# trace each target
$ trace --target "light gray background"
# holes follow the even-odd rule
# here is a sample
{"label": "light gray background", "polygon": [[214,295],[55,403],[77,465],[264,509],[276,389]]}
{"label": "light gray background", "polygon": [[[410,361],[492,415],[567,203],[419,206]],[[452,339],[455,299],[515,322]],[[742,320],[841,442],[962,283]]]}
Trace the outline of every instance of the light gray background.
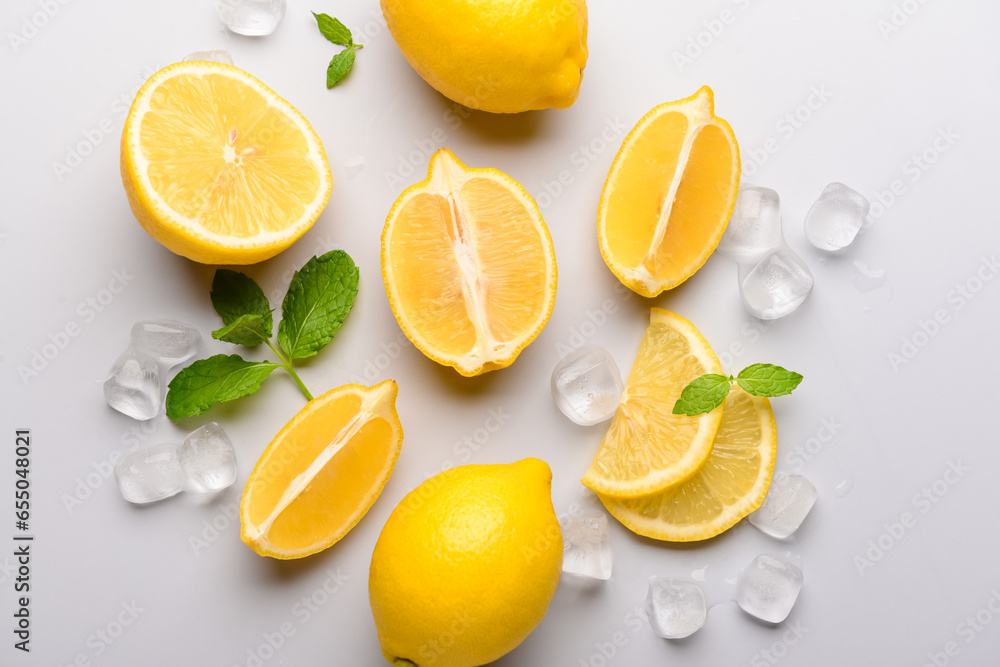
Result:
{"label": "light gray background", "polygon": [[[373,2],[292,1],[277,33],[259,40],[227,34],[205,0],[167,2],[12,0],[0,9],[2,117],[0,260],[4,278],[2,332],[3,428],[0,443],[0,541],[7,546],[13,531],[13,430],[28,426],[33,432],[33,653],[13,651],[11,549],[0,545],[0,665],[245,665],[282,623],[295,631],[263,665],[381,665],[367,601],[368,560],[385,518],[403,495],[435,471],[460,463],[508,462],[533,454],[551,463],[556,511],[592,510],[596,500],[578,483],[604,431],[568,423],[549,399],[549,373],[566,347],[585,341],[605,346],[627,373],[654,304],[691,318],[732,368],[767,360],[801,371],[806,380],[793,396],[773,401],[780,437],[778,470],[799,470],[817,484],[820,500],[798,535],[786,544],[773,541],[746,524],[707,544],[677,548],[638,538],[613,522],[615,573],[609,582],[589,588],[564,579],[541,626],[501,665],[925,665],[993,665],[1000,641],[1000,574],[995,513],[1000,464],[995,427],[999,280],[984,280],[1000,246],[995,210],[1000,11],[987,0],[805,3],[788,0],[590,3],[590,56],[579,100],[571,109],[514,116],[462,115],[408,68]],[[358,303],[335,341],[301,372],[316,393],[346,382],[397,378],[405,444],[394,475],[368,516],[337,546],[300,562],[282,563],[260,558],[241,543],[237,523],[227,517],[258,454],[304,401],[292,381],[276,373],[258,395],[175,426],[162,418],[145,429],[104,405],[100,383],[137,319],[168,317],[193,322],[206,334],[220,324],[207,295],[214,270],[173,255],[151,240],[132,219],[118,176],[118,140],[127,104],[147,74],[193,51],[221,48],[303,111],[321,136],[333,167],[335,194],[312,230],[283,255],[247,270],[278,303],[292,271],[317,252],[344,247],[362,269]],[[682,287],[650,301],[623,292],[598,255],[594,221],[601,185],[625,131],[657,103],[689,95],[704,83],[715,89],[717,112],[732,124],[744,155],[744,180],[773,187],[782,197],[786,237],[816,275],[815,293],[796,313],[759,331],[739,304],[734,264],[716,255]],[[434,364],[402,340],[379,278],[379,238],[385,214],[403,186],[419,179],[441,135],[444,144],[470,165],[502,168],[538,198],[555,242],[560,272],[557,305],[547,328],[511,368],[469,380]],[[657,638],[637,613],[650,575],[704,573],[714,592],[732,594],[728,579],[763,551],[792,552],[802,558],[806,587],[786,624],[774,628],[755,622],[730,602],[717,604],[701,633],[676,644]],[[224,424],[239,451],[239,481],[217,498],[178,497],[144,509],[127,505],[106,473],[112,453],[172,439],[212,419]],[[885,203],[848,254],[829,258],[806,245],[800,224],[824,184],[839,180]],[[325,65],[336,49],[316,32],[309,9],[339,16],[365,45],[347,82],[330,92],[324,88]],[[71,322],[80,330],[38,376],[23,382],[17,371]],[[70,172],[55,173],[72,146],[96,144]],[[120,294],[107,291],[115,270],[131,276]],[[502,428],[484,438],[490,410],[504,414]],[[889,530],[905,511],[914,519],[898,540]],[[687,64],[676,61],[692,41],[704,45]],[[951,484],[943,481],[952,465],[969,468]],[[467,437],[484,441],[474,452],[459,444]],[[232,349],[210,340],[204,355]],[[324,601],[306,615],[303,597]],[[938,483],[933,503],[918,494]],[[107,302],[90,313],[88,298]],[[912,160],[927,151],[926,170]],[[969,300],[956,289],[979,289]]]}

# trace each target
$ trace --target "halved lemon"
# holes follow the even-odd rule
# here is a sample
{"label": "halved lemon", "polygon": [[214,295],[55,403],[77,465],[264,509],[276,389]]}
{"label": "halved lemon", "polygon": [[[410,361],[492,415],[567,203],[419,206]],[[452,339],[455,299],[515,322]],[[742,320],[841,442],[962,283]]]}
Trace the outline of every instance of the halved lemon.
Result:
{"label": "halved lemon", "polygon": [[245,486],[240,509],[243,541],[261,555],[282,559],[300,558],[329,547],[343,537],[364,515],[377,499],[390,476],[401,449],[403,434],[395,407],[398,386],[392,379],[368,388],[353,384],[341,386],[311,401],[279,432],[260,457]]}
{"label": "halved lemon", "polygon": [[621,499],[602,496],[601,500],[612,515],[633,532],[659,540],[682,542],[708,539],[722,533],[759,507],[766,496],[773,474],[777,445],[776,427],[768,399],[747,394],[735,386],[725,400],[722,421],[709,458],[693,477],[668,491],[634,499]]}
{"label": "halved lemon", "polygon": [[723,413],[723,406],[695,417],[672,414],[672,408],[687,384],[706,373],[721,374],[720,362],[705,339],[687,319],[669,311],[653,307],[651,319],[631,371],[620,403],[590,467],[582,479],[584,485],[601,495],[632,498],[662,491],[693,476],[709,456]]}
{"label": "halved lemon", "polygon": [[252,264],[276,255],[307,231],[325,206],[332,190],[332,176],[322,143],[306,119],[293,106],[253,76],[229,64],[193,61],[171,64],[152,75],[140,89],[126,118],[121,143],[121,174],[132,212],[148,234],[175,253],[206,264]]}
{"label": "halved lemon", "polygon": [[431,157],[427,179],[404,190],[388,214],[382,237],[382,273],[390,305],[403,332],[426,356],[443,365],[452,366],[462,375],[471,376],[510,365],[525,346],[535,339],[548,320],[554,306],[557,272],[552,240],[535,201],[514,179],[493,168],[468,168],[449,151],[441,148]]}
{"label": "halved lemon", "polygon": [[602,192],[598,213],[598,231],[601,253],[608,266],[623,284],[642,296],[653,297],[680,284],[700,268],[718,244],[734,208],[740,176],[740,155],[735,137],[728,123],[714,115],[713,91],[705,85],[694,96],[656,106],[642,118],[626,137],[612,164]]}

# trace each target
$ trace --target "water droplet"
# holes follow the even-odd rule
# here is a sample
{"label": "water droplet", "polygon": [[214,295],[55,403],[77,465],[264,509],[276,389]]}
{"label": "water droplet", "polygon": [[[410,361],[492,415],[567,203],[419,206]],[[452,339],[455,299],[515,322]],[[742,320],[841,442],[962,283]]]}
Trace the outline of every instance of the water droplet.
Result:
{"label": "water droplet", "polygon": [[849,476],[844,479],[835,485],[834,489],[834,493],[836,497],[840,498],[844,497],[850,493],[854,486],[854,481],[852,477]]}

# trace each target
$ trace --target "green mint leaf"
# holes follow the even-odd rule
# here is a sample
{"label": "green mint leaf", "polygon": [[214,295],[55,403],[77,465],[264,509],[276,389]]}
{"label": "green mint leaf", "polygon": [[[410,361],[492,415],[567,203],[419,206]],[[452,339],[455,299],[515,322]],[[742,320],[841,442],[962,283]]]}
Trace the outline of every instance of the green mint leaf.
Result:
{"label": "green mint leaf", "polygon": [[324,13],[320,14],[312,13],[315,17],[320,31],[326,39],[335,44],[343,46],[353,46],[353,40],[351,31],[339,20]]}
{"label": "green mint leaf", "polygon": [[327,89],[331,88],[338,84],[349,72],[353,66],[355,59],[355,51],[353,45],[346,48],[332,58],[328,66],[327,73]]}
{"label": "green mint leaf", "polygon": [[[269,340],[271,333],[270,322],[265,323],[261,315],[243,315],[236,320],[222,328],[212,332],[213,338],[227,342],[252,348],[257,346]],[[270,313],[267,319],[270,320]]]}
{"label": "green mint leaf", "polygon": [[676,402],[672,410],[673,414],[685,414],[692,416],[710,412],[717,407],[722,404],[729,392],[731,385],[730,379],[725,376],[717,374],[706,374],[699,377],[687,385],[682,392],[681,396]]}
{"label": "green mint leaf", "polygon": [[313,356],[331,340],[352,308],[358,290],[359,272],[350,256],[342,250],[334,250],[310,259],[293,277],[282,306],[283,318],[278,327],[278,343],[290,359],[300,359]]}
{"label": "green mint leaf", "polygon": [[281,366],[271,362],[247,362],[237,355],[224,355],[220,354],[195,362],[178,373],[169,383],[166,401],[166,414],[173,420],[204,413],[216,403],[228,401],[255,393],[272,371]]}
{"label": "green mint leaf", "polygon": [[738,375],[736,379],[740,387],[746,392],[757,396],[774,397],[790,394],[799,384],[804,376],[775,365],[758,363],[744,368]]}
{"label": "green mint leaf", "polygon": [[269,339],[273,328],[272,309],[268,300],[263,291],[254,280],[242,273],[220,268],[216,272],[213,282],[211,296],[212,303],[226,325],[231,325],[245,315],[255,315],[260,317],[259,329],[266,332],[265,340]]}

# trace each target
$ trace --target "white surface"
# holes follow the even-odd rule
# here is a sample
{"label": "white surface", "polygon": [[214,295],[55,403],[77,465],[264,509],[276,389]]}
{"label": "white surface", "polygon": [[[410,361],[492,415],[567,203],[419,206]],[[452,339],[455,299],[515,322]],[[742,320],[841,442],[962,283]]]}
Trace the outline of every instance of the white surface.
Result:
{"label": "white surface", "polygon": [[[2,117],[0,264],[4,275],[0,479],[0,665],[98,665],[239,665],[284,623],[295,631],[263,665],[382,665],[367,601],[367,572],[372,547],[389,512],[407,491],[436,471],[461,462],[505,462],[536,454],[551,463],[556,511],[596,505],[579,482],[605,427],[578,427],[561,416],[549,397],[549,374],[566,346],[589,342],[603,346],[629,369],[653,304],[689,317],[735,370],[757,360],[780,363],[806,376],[795,395],[773,401],[780,437],[779,469],[801,471],[816,483],[820,500],[793,541],[781,545],[745,523],[711,544],[674,548],[636,537],[612,521],[616,568],[610,581],[592,588],[563,580],[543,623],[501,666],[652,665],[805,665],[922,665],[954,643],[948,665],[993,665],[1000,642],[1000,579],[996,512],[1000,457],[995,434],[999,279],[976,284],[1000,246],[995,207],[1000,10],[986,0],[803,3],[796,0],[590,3],[590,56],[579,100],[571,109],[501,118],[477,113],[464,117],[413,73],[394,46],[374,2],[307,4],[293,0],[278,31],[260,41],[224,33],[208,0],[67,2],[15,54],[9,37],[53,0],[12,0],[0,9]],[[256,457],[303,401],[292,381],[276,374],[256,396],[177,425],[160,421],[148,429],[104,406],[100,382],[139,319],[176,317],[207,332],[219,325],[208,298],[213,269],[176,257],[151,240],[132,219],[119,181],[117,142],[127,105],[145,75],[194,51],[222,48],[310,118],[325,144],[335,175],[334,197],[314,228],[285,254],[248,270],[277,304],[293,271],[319,250],[344,247],[362,268],[358,303],[334,342],[301,372],[316,391],[354,380],[397,378],[405,444],[394,475],[370,514],[336,547],[298,563],[261,559],[241,543],[232,510]],[[807,260],[817,280],[814,295],[791,317],[765,326],[750,319],[739,304],[734,263],[716,255],[685,285],[651,302],[624,292],[599,258],[594,215],[603,180],[624,133],[653,105],[690,94],[707,82],[741,142],[745,179],[779,191],[789,244]],[[379,238],[385,214],[403,186],[417,180],[440,142],[472,166],[498,166],[538,197],[555,242],[561,276],[556,307],[547,328],[510,369],[467,380],[427,360],[403,339],[390,311],[379,276]],[[679,644],[662,640],[637,616],[651,575],[685,575],[699,569],[726,594],[729,580],[759,552],[801,555],[806,587],[785,625],[766,628],[729,603],[713,606],[705,629]],[[186,494],[144,509],[123,502],[113,481],[100,478],[110,456],[135,444],[173,440],[214,419],[230,432],[239,457],[238,483],[210,503]],[[12,649],[13,429],[33,431],[33,651],[28,657]],[[808,206],[830,181],[843,181],[876,201],[896,183],[895,204],[881,209],[845,257],[827,257],[806,244],[800,227]],[[336,51],[315,29],[309,9],[337,14],[365,45],[347,82],[330,92],[324,88],[326,63]],[[80,331],[26,387],[16,369],[72,322]],[[730,21],[697,59],[679,71],[672,56],[724,12]],[[60,181],[52,166],[90,135],[101,143]],[[898,4],[917,12],[887,38],[879,32]],[[134,604],[136,618],[108,646],[96,632],[132,616],[122,607]],[[891,549],[861,575],[855,561],[880,540]],[[915,338],[923,344],[912,359],[894,369],[887,357]],[[946,150],[923,172],[910,158],[936,144]],[[97,487],[70,512],[63,501],[89,480]],[[914,518],[897,541],[887,530],[906,511]],[[119,294],[105,293],[117,271],[131,276]],[[391,186],[385,177],[411,158],[416,165]],[[224,528],[197,553],[190,540],[212,537],[212,521]],[[317,593],[333,572],[340,577],[334,594]],[[981,288],[970,300],[955,290],[965,284]],[[210,340],[203,354],[232,349]],[[86,302],[112,296],[99,312]]]}

